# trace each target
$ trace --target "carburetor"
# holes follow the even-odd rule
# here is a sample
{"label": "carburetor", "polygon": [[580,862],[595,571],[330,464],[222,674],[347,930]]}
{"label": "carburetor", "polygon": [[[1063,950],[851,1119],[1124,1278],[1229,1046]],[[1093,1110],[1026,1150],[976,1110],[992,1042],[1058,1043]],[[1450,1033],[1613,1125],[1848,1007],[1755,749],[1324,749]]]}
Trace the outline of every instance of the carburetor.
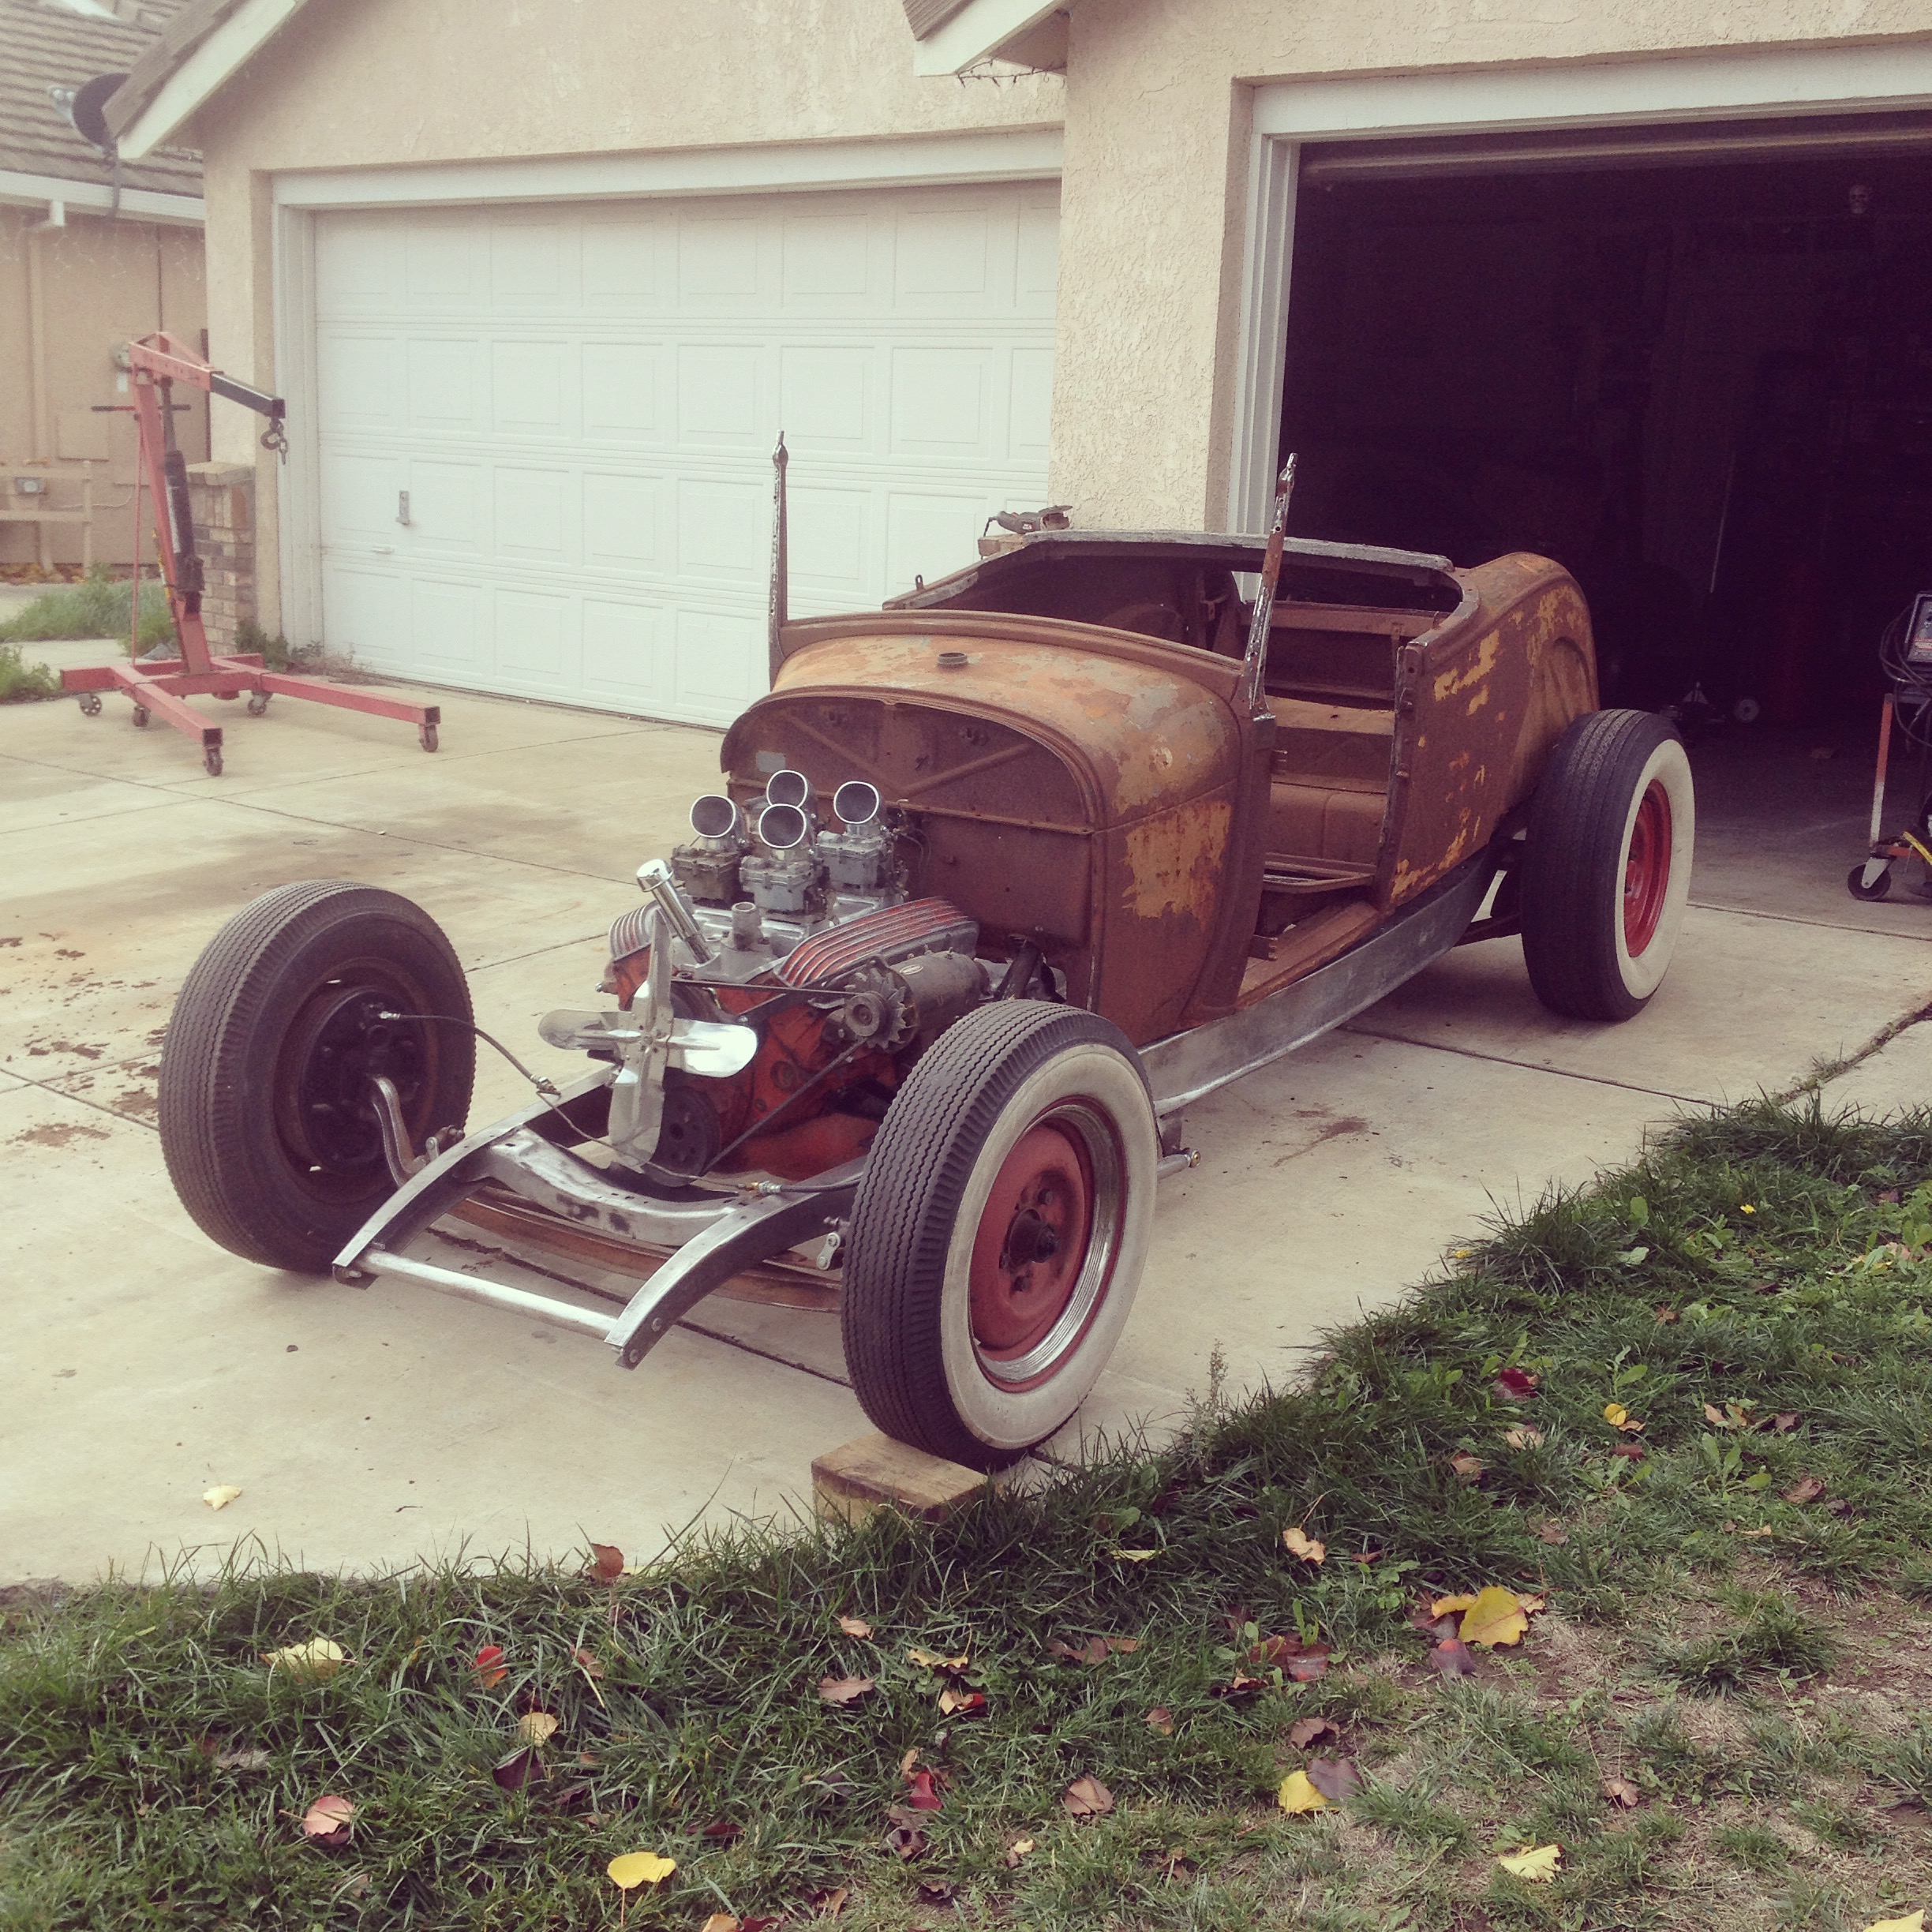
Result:
{"label": "carburetor", "polygon": [[741,814],[733,800],[721,794],[701,795],[691,808],[690,820],[695,837],[692,841],[674,847],[670,856],[671,870],[680,890],[698,904],[729,907],[741,899],[739,874],[747,844]]}

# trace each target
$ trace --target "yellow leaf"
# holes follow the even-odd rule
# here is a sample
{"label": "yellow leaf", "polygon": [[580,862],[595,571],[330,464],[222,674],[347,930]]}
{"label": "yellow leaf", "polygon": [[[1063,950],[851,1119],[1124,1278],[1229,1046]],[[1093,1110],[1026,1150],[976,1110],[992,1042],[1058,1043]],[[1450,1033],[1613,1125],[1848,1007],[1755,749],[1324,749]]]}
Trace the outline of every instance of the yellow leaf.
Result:
{"label": "yellow leaf", "polygon": [[950,1672],[965,1670],[969,1662],[967,1654],[947,1658],[920,1649],[910,1649],[906,1653],[908,1659],[914,1664],[930,1670]]}
{"label": "yellow leaf", "polygon": [[539,1710],[533,1710],[519,1717],[516,1727],[517,1735],[522,1742],[532,1745],[541,1745],[547,1742],[559,1728],[559,1720],[552,1713]]}
{"label": "yellow leaf", "polygon": [[1493,1586],[1482,1589],[1463,1615],[1459,1634],[1463,1642],[1492,1647],[1518,1643],[1528,1628],[1528,1619],[1521,1601],[1515,1593]]}
{"label": "yellow leaf", "polygon": [[701,1932],[739,1932],[740,1921],[729,1914],[712,1914],[706,1919]]}
{"label": "yellow leaf", "polygon": [[677,1870],[676,1861],[654,1853],[638,1852],[615,1856],[606,1866],[608,1877],[619,1889],[627,1891],[642,1884],[656,1885]]}
{"label": "yellow leaf", "polygon": [[1604,1419],[1611,1423],[1613,1427],[1621,1428],[1629,1418],[1629,1412],[1623,1405],[1613,1401],[1606,1404],[1603,1411]]}
{"label": "yellow leaf", "polygon": [[262,1660],[273,1669],[279,1666],[294,1676],[320,1680],[331,1677],[350,1660],[346,1653],[330,1639],[317,1638],[301,1645],[290,1646],[265,1654]]}
{"label": "yellow leaf", "polygon": [[1450,1614],[1469,1609],[1477,1601],[1474,1596],[1467,1594],[1456,1594],[1432,1600],[1430,1609],[1430,1616],[1432,1620]]}
{"label": "yellow leaf", "polygon": [[239,1486],[230,1485],[212,1486],[203,1493],[201,1500],[212,1509],[218,1511],[239,1497],[244,1492]]}
{"label": "yellow leaf", "polygon": [[1320,1566],[1325,1563],[1326,1551],[1324,1544],[1318,1540],[1309,1537],[1300,1526],[1291,1526],[1282,1532],[1282,1542],[1290,1552],[1311,1565]]}
{"label": "yellow leaf", "polygon": [[1310,1813],[1328,1807],[1330,1801],[1312,1785],[1304,1770],[1297,1769],[1287,1775],[1278,1790],[1278,1804],[1284,1812],[1292,1814]]}
{"label": "yellow leaf", "polygon": [[1159,1553],[1158,1550],[1117,1548],[1110,1552],[1116,1560],[1138,1563],[1151,1560]]}
{"label": "yellow leaf", "polygon": [[1506,1431],[1503,1439],[1507,1446],[1518,1450],[1542,1447],[1545,1440],[1543,1431],[1526,1425],[1519,1425]]}
{"label": "yellow leaf", "polygon": [[1497,1861],[1502,1869],[1516,1877],[1533,1881],[1546,1881],[1553,1878],[1560,1864],[1560,1847],[1553,1844],[1516,1854],[1500,1855]]}
{"label": "yellow leaf", "polygon": [[1878,1922],[1865,1929],[1865,1932],[1925,1932],[1925,1912],[1920,1909],[1904,1918]]}

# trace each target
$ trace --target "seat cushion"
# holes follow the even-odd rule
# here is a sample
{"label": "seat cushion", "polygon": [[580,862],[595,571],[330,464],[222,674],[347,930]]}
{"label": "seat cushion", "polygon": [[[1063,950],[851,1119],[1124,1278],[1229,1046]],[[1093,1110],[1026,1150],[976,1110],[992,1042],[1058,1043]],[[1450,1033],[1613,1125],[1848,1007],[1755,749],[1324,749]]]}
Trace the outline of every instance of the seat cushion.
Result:
{"label": "seat cushion", "polygon": [[1341,788],[1275,779],[1271,786],[1270,857],[1313,859],[1345,862],[1368,870],[1376,860],[1386,798],[1382,788]]}

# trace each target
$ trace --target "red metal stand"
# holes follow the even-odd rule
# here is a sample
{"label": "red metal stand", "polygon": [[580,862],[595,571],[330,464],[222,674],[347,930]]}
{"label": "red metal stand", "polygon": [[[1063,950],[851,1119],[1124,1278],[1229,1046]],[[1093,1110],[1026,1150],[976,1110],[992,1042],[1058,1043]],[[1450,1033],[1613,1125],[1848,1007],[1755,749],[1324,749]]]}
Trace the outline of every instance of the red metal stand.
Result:
{"label": "red metal stand", "polygon": [[62,688],[79,693],[84,713],[99,715],[103,691],[123,691],[133,701],[134,723],[144,726],[154,715],[200,740],[208,774],[219,777],[223,769],[223,732],[182,700],[196,694],[231,699],[247,693],[250,713],[259,716],[277,695],[415,723],[425,751],[437,749],[440,707],[417,706],[359,688],[266,669],[259,653],[211,654],[201,614],[203,561],[196,549],[185,459],[174,444],[170,391],[177,380],[253,409],[270,419],[264,445],[285,451],[284,402],[227,377],[165,332],[129,344],[129,354],[140,451],[134,489],[134,579],[131,598],[131,650],[138,639],[144,484],[146,490],[181,655],[168,660],[122,662],[62,671]]}

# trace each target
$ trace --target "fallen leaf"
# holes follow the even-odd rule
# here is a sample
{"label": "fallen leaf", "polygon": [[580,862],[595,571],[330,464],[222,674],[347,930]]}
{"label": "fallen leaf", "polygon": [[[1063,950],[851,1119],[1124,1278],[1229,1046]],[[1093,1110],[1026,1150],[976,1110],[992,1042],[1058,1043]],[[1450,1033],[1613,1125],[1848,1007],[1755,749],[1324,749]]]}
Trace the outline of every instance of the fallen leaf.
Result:
{"label": "fallen leaf", "polygon": [[489,1689],[500,1684],[508,1676],[508,1670],[502,1663],[504,1654],[501,1646],[488,1645],[479,1649],[474,1661],[473,1672],[481,1688]]}
{"label": "fallen leaf", "polygon": [[1140,1549],[1115,1548],[1110,1552],[1116,1560],[1138,1563],[1151,1560],[1160,1553],[1157,1549]]}
{"label": "fallen leaf", "polygon": [[1514,1593],[1492,1585],[1482,1590],[1464,1614],[1458,1634],[1464,1644],[1493,1647],[1517,1644],[1528,1628],[1528,1615],[1520,1598]]}
{"label": "fallen leaf", "polygon": [[1679,1311],[1668,1305],[1659,1305],[1655,1311],[1655,1319],[1661,1324],[1672,1324],[1679,1322],[1681,1319]]}
{"label": "fallen leaf", "polygon": [[1801,1506],[1812,1503],[1825,1494],[1827,1485],[1822,1480],[1807,1474],[1801,1477],[1780,1492],[1784,1500],[1795,1505]]}
{"label": "fallen leaf", "polygon": [[585,1649],[579,1647],[574,1651],[575,1661],[589,1679],[602,1679],[605,1675],[604,1668],[593,1653]]}
{"label": "fallen leaf", "polygon": [[709,1915],[703,1923],[701,1932],[741,1932],[740,1920],[729,1914],[718,1913]]}
{"label": "fallen leaf", "polygon": [[1278,1803],[1282,1811],[1292,1814],[1311,1813],[1327,1807],[1331,1801],[1316,1788],[1304,1770],[1297,1769],[1286,1776],[1278,1789]]}
{"label": "fallen leaf", "polygon": [[1076,1818],[1102,1816],[1111,1812],[1114,1806],[1114,1795],[1099,1778],[1087,1775],[1074,1780],[1062,1795],[1063,1807]]}
{"label": "fallen leaf", "polygon": [[517,1735],[526,1744],[539,1746],[547,1742],[559,1728],[559,1720],[552,1713],[541,1710],[531,1710],[519,1718],[516,1726]]}
{"label": "fallen leaf", "polygon": [[1149,1710],[1146,1714],[1144,1720],[1149,1729],[1163,1736],[1172,1736],[1174,1728],[1172,1713],[1167,1707],[1159,1706]]}
{"label": "fallen leaf", "polygon": [[1546,1520],[1535,1527],[1534,1534],[1540,1541],[1552,1546],[1563,1546],[1569,1542],[1568,1533],[1563,1525],[1552,1520]]}
{"label": "fallen leaf", "polygon": [[861,1618],[841,1615],[837,1619],[839,1627],[844,1634],[858,1639],[870,1640],[873,1635],[873,1626]]}
{"label": "fallen leaf", "polygon": [[1454,1678],[1473,1675],[1477,1668],[1477,1661],[1467,1646],[1458,1638],[1448,1638],[1432,1648],[1429,1661],[1446,1678]]}
{"label": "fallen leaf", "polygon": [[917,1890],[922,1902],[942,1904],[951,1902],[957,1889],[953,1881],[941,1879],[919,1881]]}
{"label": "fallen leaf", "polygon": [[1049,1653],[1062,1661],[1091,1664],[1103,1663],[1114,1653],[1130,1653],[1140,1649],[1141,1639],[1114,1637],[1096,1634],[1088,1638],[1077,1647],[1056,1638],[1050,1640],[1046,1646]]}
{"label": "fallen leaf", "polygon": [[624,1554],[618,1547],[592,1541],[589,1545],[593,1560],[586,1572],[597,1581],[605,1583],[615,1582],[623,1573],[625,1567]]}
{"label": "fallen leaf", "polygon": [[270,1754],[265,1749],[251,1748],[221,1753],[212,1758],[215,1769],[252,1771],[267,1768],[270,1762]]}
{"label": "fallen leaf", "polygon": [[1543,1612],[1546,1607],[1546,1599],[1540,1595],[1523,1595],[1519,1593],[1518,1601],[1526,1616],[1533,1616]]}
{"label": "fallen leaf", "polygon": [[1109,1636],[1105,1639],[1110,1651],[1119,1653],[1129,1654],[1137,1651],[1142,1646],[1142,1640],[1138,1638]]}
{"label": "fallen leaf", "polygon": [[1211,1694],[1232,1702],[1243,1702],[1257,1696],[1261,1690],[1268,1687],[1268,1680],[1237,1672],[1226,1682],[1213,1686]]}
{"label": "fallen leaf", "polygon": [[1342,1803],[1361,1785],[1361,1777],[1352,1761],[1340,1758],[1312,1758],[1305,1767],[1309,1781],[1332,1803]]}
{"label": "fallen leaf", "polygon": [[733,1840],[742,1833],[742,1826],[728,1817],[721,1816],[713,1820],[704,1827],[701,1835],[708,1840],[721,1843]]}
{"label": "fallen leaf", "polygon": [[1762,1538],[1772,1537],[1775,1533],[1773,1528],[1768,1525],[1743,1528],[1733,1522],[1728,1522],[1721,1526],[1727,1532],[1748,1537]]}
{"label": "fallen leaf", "polygon": [[964,1671],[968,1668],[969,1658],[964,1654],[947,1658],[921,1649],[911,1649],[906,1653],[908,1660],[917,1665],[934,1672],[953,1673]]}
{"label": "fallen leaf", "polygon": [[1507,1366],[1499,1371],[1495,1383],[1496,1391],[1510,1399],[1522,1399],[1534,1395],[1539,1386],[1539,1376],[1516,1366]]}
{"label": "fallen leaf", "polygon": [[649,1852],[634,1852],[612,1858],[606,1866],[607,1876],[620,1890],[627,1891],[641,1885],[656,1885],[678,1870],[676,1860]]}
{"label": "fallen leaf", "polygon": [[301,1830],[306,1837],[324,1846],[340,1846],[348,1843],[351,1835],[351,1823],[358,1808],[350,1799],[339,1795],[325,1795],[312,1802],[301,1819]]}
{"label": "fallen leaf", "polygon": [[1646,1445],[1637,1441],[1616,1444],[1610,1451],[1611,1455],[1634,1461],[1644,1460],[1648,1453]]}
{"label": "fallen leaf", "polygon": [[1773,1432],[1785,1434],[1793,1432],[1798,1426],[1800,1418],[1795,1412],[1780,1412],[1763,1425]]}
{"label": "fallen leaf", "polygon": [[1429,1618],[1435,1619],[1467,1610],[1475,1604],[1477,1598],[1473,1594],[1462,1593],[1446,1596],[1432,1600],[1428,1611]]}
{"label": "fallen leaf", "polygon": [[1302,1683],[1316,1682],[1327,1675],[1328,1659],[1326,1651],[1319,1653],[1311,1650],[1309,1653],[1290,1660],[1286,1668],[1286,1674],[1291,1681]]}
{"label": "fallen leaf", "polygon": [[1602,1788],[1604,1798],[1624,1808],[1634,1808],[1641,1801],[1641,1793],[1638,1786],[1630,1780],[1620,1777],[1609,1777],[1604,1780]]}
{"label": "fallen leaf", "polygon": [[1536,1848],[1520,1853],[1500,1855],[1497,1862],[1503,1870],[1520,1878],[1538,1882],[1552,1880],[1560,1864],[1561,1847],[1553,1844]]}
{"label": "fallen leaf", "polygon": [[1925,1911],[1922,1909],[1913,1912],[1905,1918],[1878,1922],[1865,1929],[1865,1932],[1925,1932]]}
{"label": "fallen leaf", "polygon": [[914,1811],[936,1811],[942,1807],[942,1799],[934,1784],[934,1773],[929,1770],[918,1770],[909,1773],[905,1779],[908,1787],[907,1807]]}
{"label": "fallen leaf", "polygon": [[1282,1532],[1282,1539],[1283,1544],[1290,1553],[1312,1566],[1320,1567],[1326,1561],[1326,1546],[1321,1541],[1309,1537],[1300,1526],[1291,1526]]}
{"label": "fallen leaf", "polygon": [[820,1680],[817,1692],[822,1702],[840,1707],[849,1706],[876,1688],[874,1680],[867,1677],[837,1678],[828,1676]]}
{"label": "fallen leaf", "polygon": [[808,1896],[808,1901],[813,1904],[818,1916],[828,1919],[835,1919],[839,1916],[850,1896],[849,1887],[837,1886]]}
{"label": "fallen leaf", "polygon": [[1623,1405],[1613,1402],[1604,1406],[1604,1419],[1619,1432],[1634,1434],[1642,1432],[1646,1426],[1644,1421],[1633,1417]]}
{"label": "fallen leaf", "polygon": [[949,1687],[941,1693],[938,1703],[942,1714],[947,1716],[975,1714],[985,1708],[987,1701],[983,1694],[973,1690],[963,1690]]}
{"label": "fallen leaf", "polygon": [[1298,1720],[1290,1728],[1288,1741],[1294,1748],[1304,1749],[1324,1735],[1339,1736],[1337,1727],[1325,1717],[1309,1717]]}
{"label": "fallen leaf", "polygon": [[203,1492],[201,1500],[212,1509],[219,1511],[239,1497],[244,1492],[240,1486],[230,1485],[212,1486]]}
{"label": "fallen leaf", "polygon": [[267,1653],[261,1660],[272,1668],[280,1668],[294,1677],[320,1681],[331,1677],[353,1659],[331,1640],[320,1638]]}
{"label": "fallen leaf", "polygon": [[517,1791],[530,1783],[541,1781],[547,1775],[534,1744],[525,1744],[498,1762],[492,1769],[492,1779],[500,1788],[507,1791]]}
{"label": "fallen leaf", "polygon": [[1706,1400],[1702,1406],[1704,1416],[1706,1421],[1716,1427],[1728,1428],[1733,1425],[1723,1410]]}
{"label": "fallen leaf", "polygon": [[1451,1455],[1447,1459],[1449,1466],[1459,1481],[1467,1483],[1475,1481],[1484,1473],[1485,1466],[1480,1458],[1467,1451],[1458,1451]]}
{"label": "fallen leaf", "polygon": [[1503,1440],[1508,1447],[1518,1451],[1544,1446],[1545,1440],[1544,1432],[1526,1425],[1518,1425],[1504,1432]]}
{"label": "fallen leaf", "polygon": [[1035,1848],[1035,1841],[1028,1837],[1021,1837],[1014,1839],[1008,1845],[1003,1855],[1003,1863],[1008,1869],[1016,1868]]}
{"label": "fallen leaf", "polygon": [[886,1834],[884,1841],[886,1848],[902,1860],[908,1861],[923,1855],[928,1848],[928,1841],[923,1832],[913,1825],[894,1824]]}

